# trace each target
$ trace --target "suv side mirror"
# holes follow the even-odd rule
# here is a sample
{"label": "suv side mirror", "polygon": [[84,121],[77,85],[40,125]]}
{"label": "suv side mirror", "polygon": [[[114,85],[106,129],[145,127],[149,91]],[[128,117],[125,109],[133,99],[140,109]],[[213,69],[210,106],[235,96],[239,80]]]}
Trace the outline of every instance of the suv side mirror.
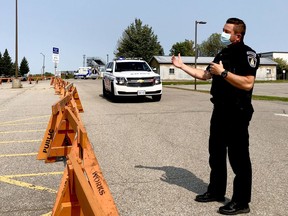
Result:
{"label": "suv side mirror", "polygon": [[106,72],[110,72],[111,73],[112,72],[112,68],[108,68],[107,67]]}

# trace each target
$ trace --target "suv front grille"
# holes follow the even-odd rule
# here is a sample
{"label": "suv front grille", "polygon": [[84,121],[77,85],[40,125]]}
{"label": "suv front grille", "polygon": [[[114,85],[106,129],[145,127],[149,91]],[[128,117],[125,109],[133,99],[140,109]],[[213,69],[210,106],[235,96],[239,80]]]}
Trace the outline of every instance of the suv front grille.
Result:
{"label": "suv front grille", "polygon": [[154,78],[152,77],[148,78],[127,78],[127,86],[130,87],[141,87],[154,86]]}

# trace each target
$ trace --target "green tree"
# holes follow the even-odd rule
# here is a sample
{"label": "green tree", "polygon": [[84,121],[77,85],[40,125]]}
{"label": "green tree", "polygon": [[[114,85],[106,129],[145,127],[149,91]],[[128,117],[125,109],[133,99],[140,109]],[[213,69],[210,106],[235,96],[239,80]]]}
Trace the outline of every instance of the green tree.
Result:
{"label": "green tree", "polygon": [[[13,76],[15,76],[16,66],[16,62],[14,62],[13,64],[12,62],[12,67],[10,73],[11,78]],[[18,71],[18,77],[20,75]],[[18,65],[18,69],[19,71],[19,67]]]}
{"label": "green tree", "polygon": [[0,51],[0,76],[4,75],[4,71],[3,64],[2,55]]}
{"label": "green tree", "polygon": [[178,55],[179,52],[182,56],[195,56],[195,50],[193,48],[194,42],[191,40],[187,40],[186,38],[184,42],[178,42],[175,44],[173,44],[171,49],[170,50],[170,54],[168,55]]}
{"label": "green tree", "polygon": [[3,55],[2,60],[3,74],[6,76],[12,76],[13,74],[13,65],[12,60],[9,54],[7,49],[5,49],[5,51]]}
{"label": "green tree", "polygon": [[26,74],[30,71],[28,62],[26,58],[24,56],[22,60],[22,62],[21,60],[19,71],[21,76],[22,74],[22,77],[25,73]]}
{"label": "green tree", "polygon": [[148,61],[155,55],[164,55],[164,51],[162,47],[158,41],[157,35],[155,35],[151,28],[147,25],[142,25],[142,21],[139,19],[135,19],[135,22],[133,23],[124,30],[122,37],[118,42],[117,49],[114,53],[116,57],[128,57],[126,58],[140,57],[147,61]]}
{"label": "green tree", "polygon": [[283,77],[283,70],[287,71],[286,72],[285,74],[287,74],[288,72],[288,65],[287,61],[286,61],[282,58],[275,58],[272,60],[278,63],[277,67],[276,71],[277,69],[277,78],[282,79]]}
{"label": "green tree", "polygon": [[222,44],[220,39],[221,35],[222,34],[214,33],[205,41],[203,42],[199,45],[199,56],[207,56],[209,57],[216,56],[216,54],[220,52],[220,51],[226,46]]}

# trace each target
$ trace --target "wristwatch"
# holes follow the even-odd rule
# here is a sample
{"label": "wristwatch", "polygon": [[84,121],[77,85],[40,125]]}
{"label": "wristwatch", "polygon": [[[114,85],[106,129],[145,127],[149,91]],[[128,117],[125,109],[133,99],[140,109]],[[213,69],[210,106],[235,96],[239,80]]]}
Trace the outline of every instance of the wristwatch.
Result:
{"label": "wristwatch", "polygon": [[222,79],[223,78],[226,78],[228,74],[228,71],[225,69],[221,74]]}

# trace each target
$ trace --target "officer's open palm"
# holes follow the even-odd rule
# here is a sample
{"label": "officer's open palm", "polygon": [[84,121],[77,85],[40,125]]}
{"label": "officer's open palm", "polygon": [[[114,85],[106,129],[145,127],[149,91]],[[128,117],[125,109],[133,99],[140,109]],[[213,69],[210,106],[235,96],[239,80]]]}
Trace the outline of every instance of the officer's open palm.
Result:
{"label": "officer's open palm", "polygon": [[183,63],[180,53],[178,54],[178,58],[173,55],[171,59],[174,66],[178,68],[180,68],[183,64]]}

